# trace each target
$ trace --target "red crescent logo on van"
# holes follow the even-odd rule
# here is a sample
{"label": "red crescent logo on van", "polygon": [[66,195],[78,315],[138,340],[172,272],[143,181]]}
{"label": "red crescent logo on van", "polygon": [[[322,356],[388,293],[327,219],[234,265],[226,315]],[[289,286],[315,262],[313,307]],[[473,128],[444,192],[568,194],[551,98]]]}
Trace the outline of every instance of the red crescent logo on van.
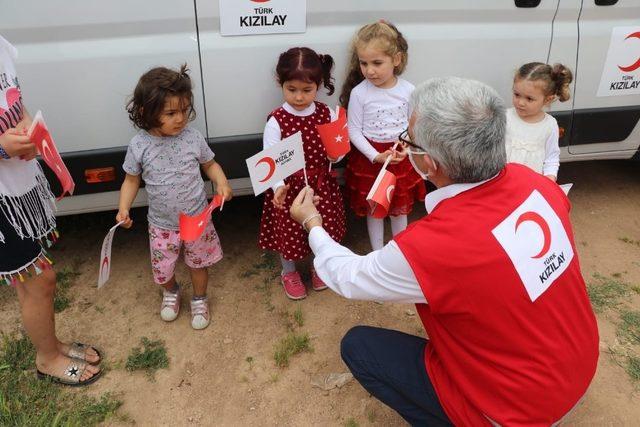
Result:
{"label": "red crescent logo on van", "polygon": [[253,2],[260,3],[264,3],[269,1],[271,0],[250,0]]}
{"label": "red crescent logo on van", "polygon": [[265,157],[261,159],[256,163],[256,167],[261,163],[265,163],[269,166],[269,170],[266,176],[261,180],[258,182],[264,182],[271,178],[275,171],[276,166],[275,162],[272,158],[268,157]]}
{"label": "red crescent logo on van", "polygon": [[[640,68],[640,58],[637,59],[635,63],[632,64],[627,66],[622,66],[618,65],[618,67],[621,71],[626,72],[632,72],[639,68]],[[635,38],[640,39],[640,32],[635,32],[630,34],[624,39],[626,40],[630,38]]]}
{"label": "red crescent logo on van", "polygon": [[543,246],[539,253],[531,258],[540,258],[544,256],[548,251],[550,247],[551,243],[551,234],[550,229],[547,223],[542,216],[537,213],[530,211],[524,213],[517,219],[515,227],[516,233],[520,224],[527,221],[531,221],[535,223],[539,226],[543,233],[543,237],[544,241]]}

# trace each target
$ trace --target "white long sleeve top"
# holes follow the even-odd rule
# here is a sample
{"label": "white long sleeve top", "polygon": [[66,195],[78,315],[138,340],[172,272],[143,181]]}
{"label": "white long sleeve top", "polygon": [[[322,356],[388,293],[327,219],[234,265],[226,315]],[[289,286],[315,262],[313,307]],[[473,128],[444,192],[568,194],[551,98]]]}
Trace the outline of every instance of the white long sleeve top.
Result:
{"label": "white long sleeve top", "polygon": [[372,146],[368,139],[374,142],[387,142],[396,141],[399,135],[407,128],[410,115],[409,106],[409,98],[414,89],[414,85],[404,79],[398,78],[395,86],[388,89],[382,89],[375,86],[366,79],[352,89],[348,107],[348,126],[351,143],[366,157],[371,161],[378,155],[378,151]]}
{"label": "white long sleeve top", "polygon": [[[338,294],[349,299],[398,302],[405,303],[427,303],[426,299],[408,262],[395,241],[391,241],[381,249],[362,256],[355,254],[347,248],[334,241],[322,227],[313,227],[309,235],[309,244],[315,255],[314,264],[317,273],[329,288]],[[454,197],[463,192],[482,184],[487,181],[470,184],[454,184],[443,187],[427,194],[425,201],[426,211],[430,212],[443,200]]]}

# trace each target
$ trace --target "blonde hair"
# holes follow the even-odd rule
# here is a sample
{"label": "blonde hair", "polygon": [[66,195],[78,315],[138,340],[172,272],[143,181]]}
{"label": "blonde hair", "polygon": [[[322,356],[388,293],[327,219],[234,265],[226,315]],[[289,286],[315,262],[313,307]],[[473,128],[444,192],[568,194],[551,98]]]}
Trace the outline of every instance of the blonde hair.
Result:
{"label": "blonde hair", "polygon": [[547,96],[556,95],[561,102],[567,101],[571,95],[569,85],[573,80],[573,76],[571,70],[562,64],[557,63],[552,66],[551,65],[538,62],[531,62],[521,66],[516,73],[514,80],[526,79],[532,81],[540,81],[544,82],[543,92]]}
{"label": "blonde hair", "polygon": [[352,40],[350,50],[350,61],[346,80],[342,87],[341,94],[339,98],[340,104],[344,107],[348,106],[351,90],[364,80],[360,67],[359,58],[357,52],[366,46],[373,46],[392,58],[400,53],[400,63],[394,68],[394,75],[400,75],[406,67],[408,60],[408,43],[400,31],[392,24],[383,20],[366,25],[360,28]]}

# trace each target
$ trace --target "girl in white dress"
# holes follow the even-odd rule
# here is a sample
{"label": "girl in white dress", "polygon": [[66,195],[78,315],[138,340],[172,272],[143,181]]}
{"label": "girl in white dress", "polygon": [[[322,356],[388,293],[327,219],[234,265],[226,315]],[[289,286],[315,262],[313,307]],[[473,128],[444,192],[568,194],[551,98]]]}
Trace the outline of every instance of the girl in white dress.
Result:
{"label": "girl in white dress", "polygon": [[512,99],[513,107],[507,110],[506,152],[508,161],[523,164],[553,180],[556,181],[559,167],[559,129],[556,119],[543,110],[558,98],[562,103],[570,98],[569,86],[573,79],[571,71],[565,66],[561,64],[550,65],[537,62],[523,64],[516,73],[513,84],[513,95]]}

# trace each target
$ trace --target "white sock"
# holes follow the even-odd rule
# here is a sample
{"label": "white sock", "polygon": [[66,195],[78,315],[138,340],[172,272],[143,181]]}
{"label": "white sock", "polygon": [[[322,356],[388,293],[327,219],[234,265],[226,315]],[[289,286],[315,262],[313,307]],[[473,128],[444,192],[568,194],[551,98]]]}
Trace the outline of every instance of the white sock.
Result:
{"label": "white sock", "polygon": [[381,249],[384,245],[384,219],[380,219],[367,216],[367,227],[372,250],[377,250]]}
{"label": "white sock", "polygon": [[282,255],[280,253],[280,259],[282,267],[282,275],[296,271],[295,261],[289,260],[284,259]]}
{"label": "white sock", "polygon": [[405,230],[407,226],[407,215],[401,215],[397,216],[390,216],[392,235],[395,236],[399,233]]}

